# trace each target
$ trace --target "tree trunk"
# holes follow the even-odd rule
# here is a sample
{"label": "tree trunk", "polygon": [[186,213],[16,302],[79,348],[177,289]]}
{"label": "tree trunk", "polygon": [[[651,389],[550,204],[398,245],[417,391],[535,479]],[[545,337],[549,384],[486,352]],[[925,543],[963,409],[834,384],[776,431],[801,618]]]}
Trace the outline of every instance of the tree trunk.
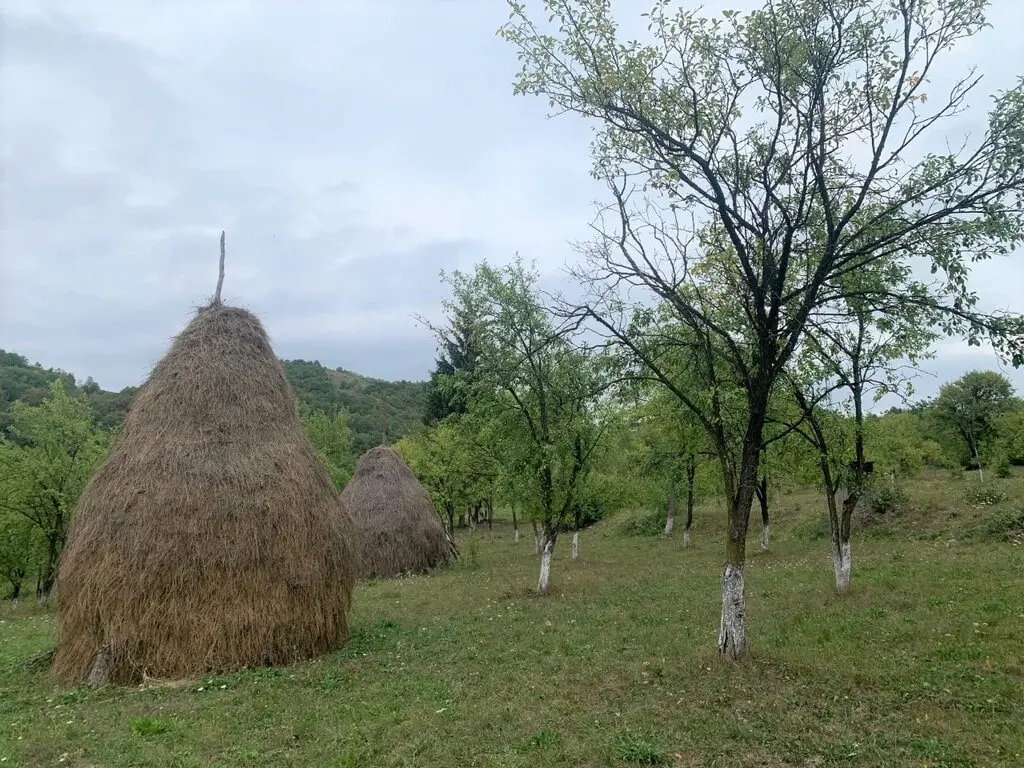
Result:
{"label": "tree trunk", "polygon": [[486,502],[487,525],[489,530],[493,530],[493,500],[489,498]]}
{"label": "tree trunk", "polygon": [[731,478],[724,478],[729,499],[728,512],[729,531],[722,580],[722,610],[718,646],[720,653],[733,661],[741,660],[746,654],[744,576],[746,540],[758,476],[769,392],[766,386],[760,394],[751,391],[751,408],[744,436],[738,471],[733,485]]}
{"label": "tree trunk", "polygon": [[546,595],[549,589],[552,558],[557,537],[557,533],[550,529],[546,525],[542,526],[540,537],[541,541],[541,564],[538,585],[538,592]]}
{"label": "tree trunk", "polygon": [[850,523],[853,509],[857,502],[856,498],[843,493],[841,503],[837,498],[840,492],[826,491],[830,525],[830,539],[836,590],[841,593],[845,592],[848,588],[850,583],[851,569]]}
{"label": "tree trunk", "polygon": [[517,508],[513,503],[512,510],[512,520],[514,532],[514,540],[517,544],[520,538],[520,533],[518,525]]}
{"label": "tree trunk", "polygon": [[674,491],[669,493],[666,524],[664,530],[664,535],[667,537],[671,537],[674,532],[676,499]]}
{"label": "tree trunk", "polygon": [[60,546],[58,540],[51,536],[47,536],[47,558],[39,580],[37,591],[37,601],[39,606],[46,606],[49,602],[56,579],[57,564],[59,557]]}
{"label": "tree trunk", "polygon": [[759,481],[756,491],[760,506],[762,527],[761,536],[761,551],[765,552],[769,551],[770,543],[770,529],[769,508],[768,487],[767,476],[763,475]]}
{"label": "tree trunk", "polygon": [[683,537],[683,544],[684,548],[688,548],[691,544],[691,530],[693,517],[694,501],[694,484],[696,468],[696,461],[694,457],[690,455],[687,466],[687,489],[686,516]]}
{"label": "tree trunk", "polygon": [[465,513],[460,513],[458,520],[458,528],[462,528],[466,527],[466,517]]}
{"label": "tree trunk", "polygon": [[738,564],[728,562],[724,565],[722,580],[723,604],[718,644],[720,652],[726,655],[733,661],[741,659],[745,653],[746,647],[745,626],[744,567],[742,563]]}
{"label": "tree trunk", "polygon": [[579,532],[577,531],[573,533],[571,548],[571,558],[574,560],[578,558],[579,546]]}

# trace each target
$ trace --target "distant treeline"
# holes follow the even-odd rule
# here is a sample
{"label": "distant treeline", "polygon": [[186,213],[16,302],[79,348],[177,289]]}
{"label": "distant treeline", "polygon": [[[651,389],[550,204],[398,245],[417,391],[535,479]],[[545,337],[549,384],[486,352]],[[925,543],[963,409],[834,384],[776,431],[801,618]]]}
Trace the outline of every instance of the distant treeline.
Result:
{"label": "distant treeline", "polygon": [[[339,368],[331,371],[317,361],[283,360],[283,368],[293,388],[301,411],[319,411],[333,416],[342,411],[346,413],[352,434],[353,448],[357,455],[385,440],[392,441],[408,434],[421,424],[426,406],[427,386],[425,382],[387,381],[370,378]],[[80,385],[73,373],[30,363],[23,355],[0,349],[0,432],[6,432],[10,419],[10,406],[15,400],[37,406],[50,396],[50,385],[57,380],[63,381],[66,390],[85,399],[101,428],[107,429],[119,426],[123,420],[137,387],[127,387],[117,392],[103,390],[90,376]]]}

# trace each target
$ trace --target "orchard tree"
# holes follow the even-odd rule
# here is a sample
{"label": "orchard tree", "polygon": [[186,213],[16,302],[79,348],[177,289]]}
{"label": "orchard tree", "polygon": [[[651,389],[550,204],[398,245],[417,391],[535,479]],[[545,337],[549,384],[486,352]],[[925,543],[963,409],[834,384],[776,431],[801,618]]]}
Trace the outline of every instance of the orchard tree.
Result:
{"label": "orchard tree", "polygon": [[518,261],[500,269],[482,263],[469,275],[457,271],[444,278],[453,294],[444,304],[448,325],[436,331],[442,340],[457,318],[472,307],[479,324],[479,354],[472,373],[450,377],[449,384],[469,393],[469,412],[485,413],[495,420],[496,452],[507,470],[522,479],[524,510],[538,526],[541,561],[538,591],[548,593],[552,558],[558,535],[572,526],[602,431],[595,416],[599,387],[597,366],[570,343],[570,328],[558,326],[539,300],[535,276]]}
{"label": "orchard tree", "polygon": [[955,381],[942,385],[934,402],[934,412],[937,418],[956,431],[966,446],[968,453],[978,466],[979,476],[983,480],[982,453],[987,443],[995,437],[995,429],[998,419],[1011,408],[1014,394],[1012,384],[1002,375],[994,371],[970,371]]}
{"label": "orchard tree", "polygon": [[31,523],[43,542],[42,562],[39,577],[38,599],[41,604],[48,602],[56,577],[58,560],[64,545],[71,516],[78,498],[92,474],[109,450],[113,433],[97,428],[87,405],[66,392],[63,381],[58,380],[51,385],[49,398],[34,407],[18,401],[11,408],[10,443],[0,444],[0,509],[20,516]]}
{"label": "orchard tree", "polygon": [[[795,426],[817,451],[829,520],[836,591],[848,589],[851,573],[851,519],[866,490],[865,415],[866,397],[874,400],[891,393],[906,399],[913,393],[911,379],[937,337],[932,325],[935,313],[912,304],[901,311],[888,305],[878,306],[861,297],[876,297],[885,286],[908,284],[909,270],[899,262],[879,260],[855,273],[845,274],[843,289],[834,292],[838,298],[817,308],[809,320],[805,338],[786,372],[805,427]],[[839,407],[850,421],[838,421],[824,406]]]}
{"label": "orchard tree", "polygon": [[450,416],[438,422],[426,431],[404,437],[395,443],[394,448],[405,460],[428,491],[445,525],[450,537],[454,537],[457,510],[464,509],[475,495],[474,480],[472,467],[471,444],[458,418]]}
{"label": "orchard tree", "polygon": [[44,551],[42,545],[43,539],[31,521],[22,515],[0,506],[0,578],[8,583],[13,607],[17,608],[22,593],[23,585]]}
{"label": "orchard tree", "polygon": [[[511,0],[512,18],[499,32],[518,49],[522,65],[515,91],[546,97],[558,113],[572,112],[600,123],[593,147],[595,176],[608,182],[613,198],[579,274],[593,290],[578,312],[626,348],[641,347],[628,308],[655,298],[670,307],[680,324],[723,356],[722,380],[742,385],[744,421],[738,462],[723,473],[728,515],[728,539],[722,576],[723,606],[718,648],[733,660],[745,654],[744,564],[749,517],[757,483],[770,400],[816,309],[843,290],[841,278],[881,260],[927,259],[936,276],[934,283],[877,289],[942,312],[943,330],[963,333],[976,343],[987,337],[1000,352],[1022,363],[1022,319],[981,313],[967,284],[972,261],[1012,251],[1024,233],[1024,84],[995,97],[984,127],[961,140],[954,125],[980,80],[969,70],[939,94],[930,81],[959,44],[985,28],[985,3],[942,0],[772,0],[759,10],[712,19],[664,0],[652,4],[647,42],[620,41],[609,0],[536,0],[543,27],[520,1]],[[709,255],[726,259],[742,311],[730,317],[717,305],[708,279],[697,269]],[[673,392],[671,373],[645,358],[649,370]],[[707,423],[712,443],[719,449],[718,428]],[[734,325],[742,326],[744,344],[735,343]]]}
{"label": "orchard tree", "polygon": [[637,444],[635,448],[635,459],[642,474],[658,490],[667,507],[664,536],[672,536],[675,530],[676,516],[681,496],[684,501],[683,546],[690,547],[696,488],[697,471],[706,459],[708,452],[706,436],[701,426],[670,392],[661,387],[654,388],[649,382],[645,388],[644,399],[637,410]]}

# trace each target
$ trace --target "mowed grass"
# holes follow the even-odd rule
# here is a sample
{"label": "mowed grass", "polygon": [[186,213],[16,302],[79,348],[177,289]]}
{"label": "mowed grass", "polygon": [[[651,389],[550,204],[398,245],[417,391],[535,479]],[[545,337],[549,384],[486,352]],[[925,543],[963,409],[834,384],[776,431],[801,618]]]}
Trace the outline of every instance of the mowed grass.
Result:
{"label": "mowed grass", "polygon": [[580,560],[570,561],[568,540],[560,541],[553,569],[553,595],[533,596],[538,563],[527,535],[517,545],[506,525],[461,536],[462,563],[435,575],[358,586],[349,644],[326,658],[298,665],[141,688],[69,689],[54,686],[46,670],[25,668],[24,661],[54,645],[52,613],[0,608],[0,766],[624,766],[641,764],[695,766],[1007,766],[1024,764],[1024,548],[1007,541],[981,539],[973,535],[994,513],[1021,508],[1023,479],[993,481],[1003,498],[978,504],[973,481],[934,473],[911,484],[913,507],[892,522],[861,525],[854,543],[853,591],[835,596],[819,504],[811,492],[783,497],[776,503],[772,552],[757,553],[758,523],[752,524],[747,575],[749,659],[739,665],[722,662],[715,651],[720,602],[723,514],[711,504],[698,513],[692,550],[682,550],[678,539],[622,536],[622,515],[582,533]]}

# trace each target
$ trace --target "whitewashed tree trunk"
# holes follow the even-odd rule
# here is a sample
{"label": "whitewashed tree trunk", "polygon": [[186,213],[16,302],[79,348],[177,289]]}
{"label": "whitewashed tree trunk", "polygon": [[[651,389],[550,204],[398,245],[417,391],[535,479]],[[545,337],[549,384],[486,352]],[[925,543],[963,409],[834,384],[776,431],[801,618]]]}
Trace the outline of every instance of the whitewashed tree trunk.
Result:
{"label": "whitewashed tree trunk", "polygon": [[745,628],[744,578],[742,565],[726,563],[723,570],[722,585],[722,611],[718,646],[721,653],[728,655],[730,659],[737,660],[743,657],[746,645]]}
{"label": "whitewashed tree trunk", "polygon": [[571,548],[571,556],[573,560],[578,559],[579,545],[579,535],[578,531],[573,533]]}
{"label": "whitewashed tree trunk", "polygon": [[770,544],[770,523],[762,525],[761,538],[761,552],[768,552]]}
{"label": "whitewashed tree trunk", "polygon": [[689,548],[691,544],[691,532],[689,528],[685,528],[683,534],[683,548]]}
{"label": "whitewashed tree trunk", "polygon": [[851,576],[851,546],[849,541],[845,541],[840,544],[838,548],[833,545],[833,563],[836,588],[838,592],[844,592],[849,588]]}
{"label": "whitewashed tree trunk", "polygon": [[667,537],[671,537],[674,531],[675,519],[675,509],[676,503],[675,494],[673,493],[669,496],[667,510],[667,517],[664,531],[664,535]]}
{"label": "whitewashed tree trunk", "polygon": [[14,597],[11,602],[11,610],[15,612],[18,608],[20,603],[20,597]]}
{"label": "whitewashed tree trunk", "polygon": [[514,532],[514,539],[515,543],[518,543],[520,539],[520,532],[518,528],[516,528]]}
{"label": "whitewashed tree trunk", "polygon": [[538,591],[542,594],[547,594],[550,582],[550,576],[551,566],[555,542],[555,536],[551,535],[548,531],[543,531],[541,537],[543,541],[541,549],[541,565],[538,586]]}

